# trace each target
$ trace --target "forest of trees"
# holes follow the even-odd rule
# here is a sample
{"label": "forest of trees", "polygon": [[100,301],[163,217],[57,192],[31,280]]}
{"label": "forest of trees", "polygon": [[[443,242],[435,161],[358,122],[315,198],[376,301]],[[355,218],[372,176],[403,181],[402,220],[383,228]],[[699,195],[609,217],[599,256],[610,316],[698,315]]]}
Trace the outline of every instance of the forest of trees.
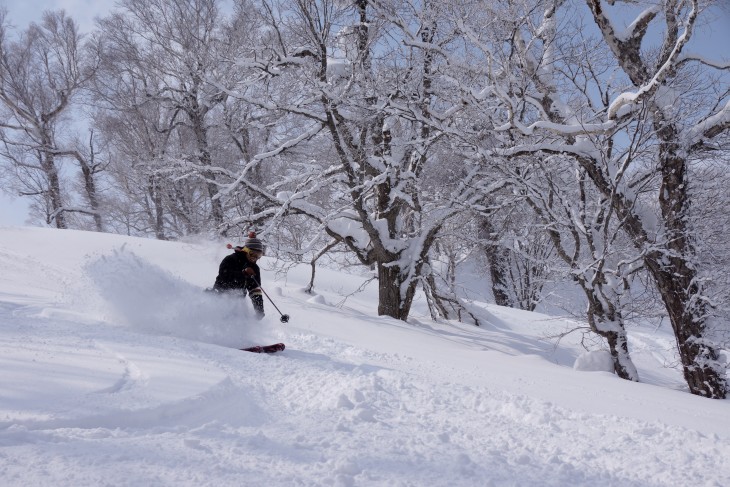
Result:
{"label": "forest of trees", "polygon": [[730,345],[729,213],[730,62],[692,49],[692,41],[709,21],[711,2],[693,0],[263,0],[122,0],[87,33],[63,11],[45,11],[41,22],[17,29],[5,12],[0,13],[0,179],[6,192],[30,200],[33,219],[51,226],[172,239],[198,234],[235,237],[253,228],[268,240],[270,251],[289,261],[315,263],[325,255],[370,268],[379,286],[378,313],[406,321],[417,289],[423,290],[434,318],[482,323],[459,290],[456,268],[467,259],[482,266],[493,293],[482,300],[532,310],[549,298],[557,282],[579,291],[586,328],[610,350],[619,377],[640,380],[626,344],[632,323],[653,318],[670,324],[676,338],[677,356],[692,394],[721,399],[728,395],[726,352]]}

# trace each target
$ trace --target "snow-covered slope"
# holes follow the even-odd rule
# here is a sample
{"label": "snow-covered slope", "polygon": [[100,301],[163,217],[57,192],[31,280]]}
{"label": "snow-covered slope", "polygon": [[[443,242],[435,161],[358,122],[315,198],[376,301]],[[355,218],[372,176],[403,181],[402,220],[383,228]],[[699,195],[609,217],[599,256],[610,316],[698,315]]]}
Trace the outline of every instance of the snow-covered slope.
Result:
{"label": "snow-covered slope", "polygon": [[[572,368],[582,351],[577,333],[556,343],[546,339],[576,325],[557,318],[477,303],[489,325],[479,328],[457,323],[432,323],[422,301],[417,302],[409,324],[377,316],[374,286],[354,294],[367,277],[319,268],[315,296],[301,291],[309,278],[309,266],[293,267],[285,277],[274,272],[271,258],[264,258],[264,288],[292,321],[284,326],[268,301],[263,322],[251,320],[249,303],[228,300],[202,291],[213,283],[219,261],[228,251],[219,243],[172,243],[103,234],[31,228],[0,228],[0,484],[5,486],[200,485],[484,486],[523,485],[558,486],[730,486],[730,402],[695,398],[684,391],[680,374],[671,367],[673,338],[663,330],[632,329],[632,350],[644,383],[627,383],[606,372],[585,372]],[[284,340],[287,351],[271,356],[240,352],[236,347]]]}

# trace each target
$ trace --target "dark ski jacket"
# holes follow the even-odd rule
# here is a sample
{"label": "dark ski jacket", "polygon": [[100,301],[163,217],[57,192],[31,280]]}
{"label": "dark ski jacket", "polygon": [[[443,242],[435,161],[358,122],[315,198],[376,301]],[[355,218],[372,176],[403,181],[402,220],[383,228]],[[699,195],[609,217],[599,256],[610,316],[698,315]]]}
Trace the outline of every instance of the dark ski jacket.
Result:
{"label": "dark ski jacket", "polygon": [[[261,282],[261,278],[259,266],[254,262],[249,261],[245,252],[239,251],[233,251],[235,252],[225,257],[220,263],[218,276],[216,278],[213,290],[220,291],[241,290],[244,294],[252,291],[260,287]],[[247,268],[251,268],[255,271],[253,276],[249,276],[243,271]]]}

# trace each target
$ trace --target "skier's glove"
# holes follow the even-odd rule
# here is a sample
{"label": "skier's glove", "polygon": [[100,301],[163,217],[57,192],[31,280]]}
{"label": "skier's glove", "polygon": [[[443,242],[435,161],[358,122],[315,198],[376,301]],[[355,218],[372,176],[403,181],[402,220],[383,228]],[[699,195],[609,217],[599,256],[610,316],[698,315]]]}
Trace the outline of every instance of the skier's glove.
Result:
{"label": "skier's glove", "polygon": [[246,275],[250,276],[254,276],[255,274],[254,268],[248,267],[243,270],[243,271]]}

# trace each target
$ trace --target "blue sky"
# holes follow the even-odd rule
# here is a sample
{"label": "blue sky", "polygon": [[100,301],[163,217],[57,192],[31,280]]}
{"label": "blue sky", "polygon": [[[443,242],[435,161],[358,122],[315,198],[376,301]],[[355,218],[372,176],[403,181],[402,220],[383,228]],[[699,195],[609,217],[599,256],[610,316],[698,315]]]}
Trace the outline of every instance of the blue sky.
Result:
{"label": "blue sky", "polygon": [[[8,10],[10,21],[19,29],[25,28],[30,22],[40,20],[41,13],[45,10],[63,9],[78,22],[82,32],[89,32],[94,28],[94,17],[108,13],[115,6],[116,0],[4,0],[0,0],[0,5],[4,4]],[[722,58],[730,61],[730,0],[718,0],[719,7],[712,9],[711,14],[714,19],[712,24],[698,29],[689,50],[693,52],[701,52],[711,57]],[[20,199],[11,197],[0,190],[0,225],[24,225],[27,217],[27,204]]]}
{"label": "blue sky", "polygon": [[4,0],[0,0],[0,3],[4,3],[9,12],[9,16],[12,21],[17,27],[22,28],[26,26],[31,22],[40,20],[41,13],[46,10],[53,10],[64,9],[80,26],[82,31],[90,31],[93,27],[93,21],[95,16],[102,15],[110,11],[115,5],[115,0]]}

